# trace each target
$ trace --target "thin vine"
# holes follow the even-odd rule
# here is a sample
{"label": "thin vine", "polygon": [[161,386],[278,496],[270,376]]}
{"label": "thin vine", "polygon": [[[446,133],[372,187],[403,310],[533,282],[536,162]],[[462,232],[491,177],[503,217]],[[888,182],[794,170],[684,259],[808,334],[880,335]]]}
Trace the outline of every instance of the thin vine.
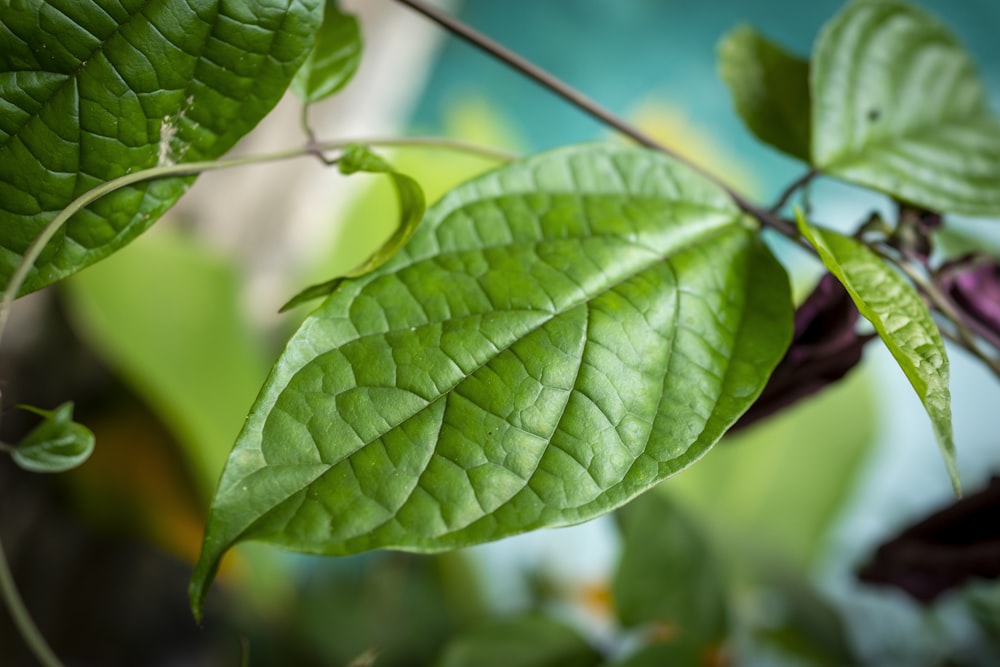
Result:
{"label": "thin vine", "polygon": [[[506,152],[457,140],[434,138],[357,139],[350,141],[317,141],[308,123],[306,104],[300,120],[309,140],[304,147],[262,155],[156,167],[135,172],[104,183],[79,196],[46,225],[22,256],[0,299],[0,342],[6,329],[12,306],[31,270],[47,245],[76,213],[113,191],[145,181],[311,156],[320,158],[325,164],[334,164],[337,158],[325,154],[342,149],[349,143],[382,146],[428,146],[474,153],[504,161],[517,157]],[[800,235],[794,223],[781,216],[781,211],[795,193],[806,187],[820,174],[813,168],[791,183],[769,208],[758,206],[705,170],[689,162],[672,150],[558,78],[450,15],[421,0],[396,0],[543,86],[587,114],[639,144],[673,157],[722,188],[742,211],[815,254],[815,250]],[[925,297],[932,308],[952,324],[954,332],[941,330],[943,334],[981,360],[1000,378],[1000,359],[985,352],[948,295],[918,270],[908,257],[895,254],[878,242],[870,242],[869,247],[902,272]],[[61,667],[61,663],[42,636],[27,610],[14,581],[0,544],[0,591],[15,623],[35,657],[46,667]],[[243,660],[248,662],[249,652],[244,649]]]}
{"label": "thin vine", "polygon": [[[134,172],[98,185],[75,199],[46,225],[22,256],[0,299],[0,342],[6,329],[13,305],[31,269],[46,246],[64,225],[80,210],[116,190],[149,180],[190,175],[257,164],[277,162],[291,159],[318,156],[326,165],[336,164],[336,159],[327,158],[324,153],[342,149],[349,144],[362,144],[386,147],[427,146],[475,154],[502,161],[508,161],[517,157],[503,150],[454,139],[427,137],[402,137],[398,138],[365,138],[349,141],[309,141],[304,147],[260,155],[221,160],[186,163],[155,167]],[[0,542],[0,594],[16,626],[36,659],[45,667],[64,667],[57,657],[39,630],[26,607],[13,578],[3,547]],[[0,451],[11,451],[11,446],[0,443]]]}

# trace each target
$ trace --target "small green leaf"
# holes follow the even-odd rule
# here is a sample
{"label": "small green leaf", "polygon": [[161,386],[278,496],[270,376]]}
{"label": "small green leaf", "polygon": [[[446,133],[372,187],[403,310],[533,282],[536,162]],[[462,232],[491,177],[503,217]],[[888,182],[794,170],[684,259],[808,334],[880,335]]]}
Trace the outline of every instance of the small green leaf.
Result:
{"label": "small green leaf", "polygon": [[[21,257],[46,224],[78,196],[109,180],[146,168],[216,158],[228,150],[278,102],[308,51],[321,22],[322,0],[200,0],[196,2],[149,2],[145,0],[52,0],[48,2],[8,2],[3,11],[2,48],[0,52],[0,286],[7,284]],[[194,177],[152,180],[113,192],[76,214],[46,247],[20,292],[35,291],[107,256],[143,232],[184,193]]]}
{"label": "small green leaf", "polygon": [[812,65],[813,120],[812,155],[814,165],[824,172],[875,189],[930,210],[986,217],[1000,217],[1000,123],[990,113],[986,92],[970,58],[950,33],[934,19],[900,0],[861,0],[851,3],[823,28],[814,50]]}
{"label": "small green leaf", "polygon": [[861,314],[870,321],[910,382],[928,413],[950,477],[956,493],[960,494],[960,482],[957,468],[951,421],[948,357],[941,334],[923,300],[913,287],[882,259],[862,243],[832,231],[811,227],[797,210],[798,226],[801,234],[816,248],[824,264],[846,288]]}
{"label": "small green leaf", "polygon": [[469,545],[543,527],[577,523],[606,513],[700,458],[753,402],[790,342],[792,311],[787,275],[761,240],[758,227],[737,208],[725,191],[676,160],[645,149],[595,145],[568,148],[515,162],[456,188],[437,203],[407,245],[376,271],[345,282],[302,325],[274,367],[231,454],[217,492],[190,591],[196,614],[221,554],[238,540],[253,539],[311,553],[348,554],[378,548],[436,551]]}
{"label": "small green leaf", "polygon": [[415,180],[394,170],[388,163],[365,147],[356,144],[347,147],[337,163],[342,174],[348,175],[359,172],[372,173],[385,173],[390,177],[397,195],[400,220],[395,232],[366,260],[343,275],[322,283],[306,288],[282,306],[279,312],[284,312],[296,306],[332,293],[345,279],[358,277],[370,272],[382,265],[398,251],[412,236],[423,218],[426,207],[423,191]]}
{"label": "small green leaf", "polygon": [[29,406],[18,406],[44,417],[43,421],[30,432],[11,452],[12,459],[19,467],[32,472],[63,472],[79,466],[88,458],[94,449],[95,441],[93,433],[89,429],[72,421],[73,409],[73,402],[66,402],[52,411],[43,410]]}
{"label": "small green leaf", "polygon": [[725,595],[725,579],[706,538],[678,506],[663,495],[654,491],[643,495],[619,511],[617,515],[623,536],[623,552],[613,582],[613,595],[620,622],[626,627],[653,624],[670,630],[683,643],[694,648],[696,653],[704,653],[720,646],[727,633],[727,615]]}
{"label": "small green leaf", "polygon": [[758,139],[787,154],[807,162],[810,155],[811,118],[808,62],[785,51],[749,26],[741,26],[728,33],[721,41],[718,48],[720,74],[730,90],[736,109],[748,127]]}
{"label": "small green leaf", "polygon": [[359,24],[355,16],[341,11],[336,0],[327,0],[323,22],[316,36],[316,41],[311,51],[291,82],[291,90],[307,104],[316,102],[332,95],[345,86],[354,75],[359,65],[362,51],[362,39]]}
{"label": "small green leaf", "polygon": [[596,667],[602,663],[602,656],[584,641],[575,631],[556,621],[543,616],[531,615],[517,618],[498,620],[488,623],[452,641],[446,648],[436,667]]}

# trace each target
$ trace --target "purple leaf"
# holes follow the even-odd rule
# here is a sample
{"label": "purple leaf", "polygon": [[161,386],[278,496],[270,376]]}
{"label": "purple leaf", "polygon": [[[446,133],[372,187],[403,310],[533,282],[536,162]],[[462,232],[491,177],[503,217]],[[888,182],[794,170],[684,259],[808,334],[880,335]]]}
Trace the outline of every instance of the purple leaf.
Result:
{"label": "purple leaf", "polygon": [[997,579],[1000,574],[1000,477],[994,476],[985,490],[959,500],[906,529],[878,548],[872,561],[858,573],[862,581],[899,588],[920,602],[931,603],[942,594],[972,578]]}
{"label": "purple leaf", "polygon": [[875,334],[861,335],[855,329],[860,314],[846,291],[831,273],[822,277],[814,290],[796,311],[793,340],[783,359],[776,368],[760,396],[733,428],[742,428],[771,415],[821,390],[840,379],[860,361],[864,346]]}
{"label": "purple leaf", "polygon": [[1000,267],[994,259],[982,253],[973,253],[945,263],[939,270],[936,277],[937,284],[953,301],[962,315],[967,326],[996,348],[1000,348]]}

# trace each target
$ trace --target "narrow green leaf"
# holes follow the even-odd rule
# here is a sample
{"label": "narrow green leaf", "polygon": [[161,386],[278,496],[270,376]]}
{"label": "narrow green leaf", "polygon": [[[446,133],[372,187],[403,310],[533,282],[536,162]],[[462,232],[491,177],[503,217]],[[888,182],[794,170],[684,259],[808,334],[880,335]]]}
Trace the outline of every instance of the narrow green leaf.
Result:
{"label": "narrow green leaf", "polygon": [[382,265],[398,251],[412,236],[423,218],[426,207],[423,191],[415,180],[394,170],[388,163],[364,146],[352,145],[346,148],[338,163],[341,173],[347,175],[359,172],[388,174],[392,182],[397,196],[400,221],[394,233],[366,260],[343,275],[322,283],[307,287],[281,307],[280,312],[286,311],[296,306],[332,293],[345,279],[358,277],[370,272]]}
{"label": "narrow green leaf", "polygon": [[[0,285],[7,284],[22,255],[43,227],[76,197],[109,180],[140,169],[183,162],[214,159],[224,153],[277,103],[308,51],[321,21],[322,0],[263,0],[253,3],[231,0],[150,3],[145,0],[54,0],[44,3],[19,2],[4,8],[0,65]],[[192,184],[193,176],[150,181],[113,192],[74,216],[46,248],[21,290],[26,294],[58,280],[116,251],[150,226]]]}
{"label": "narrow green leaf", "polygon": [[823,28],[814,50],[812,68],[813,117],[812,162],[824,172],[875,189],[930,210],[988,217],[1000,216],[1000,123],[990,114],[986,92],[970,58],[950,33],[930,16],[899,0],[861,0],[851,3]]}
{"label": "narrow green leaf", "polygon": [[332,95],[344,87],[354,75],[359,65],[362,51],[362,38],[359,24],[355,16],[341,11],[336,0],[327,0],[323,22],[316,36],[316,41],[311,51],[291,82],[291,90],[307,104],[319,101]]}
{"label": "narrow green leaf", "polygon": [[596,667],[602,663],[602,656],[572,629],[552,619],[543,616],[531,615],[516,618],[493,621],[453,640],[446,648],[436,667]]}
{"label": "narrow green leaf", "polygon": [[93,433],[89,429],[72,421],[73,409],[73,402],[66,402],[52,411],[43,410],[29,406],[18,406],[44,417],[43,421],[24,437],[11,452],[12,459],[20,467],[31,472],[48,473],[63,472],[77,467],[86,461],[94,449],[95,441]]}
{"label": "narrow green leaf", "polygon": [[862,243],[832,231],[811,227],[797,210],[798,227],[801,233],[817,250],[824,264],[846,288],[861,314],[870,321],[910,382],[928,413],[950,477],[956,493],[960,495],[960,482],[957,468],[951,421],[948,357],[942,337],[926,305],[913,287],[890,266]]}
{"label": "narrow green leaf", "polygon": [[749,26],[740,26],[724,36],[718,47],[720,75],[730,89],[736,109],[748,127],[758,139],[787,154],[807,162],[810,155],[811,118],[808,62],[785,51]]}
{"label": "narrow green leaf", "polygon": [[645,149],[596,145],[568,148],[512,163],[455,189],[436,204],[409,243],[378,270],[344,283],[296,332],[267,380],[231,455],[213,503],[202,553],[189,590],[196,614],[221,554],[237,540],[257,539],[308,553],[347,554],[378,548],[430,551],[460,547],[538,528],[577,523],[608,512],[698,459],[757,397],[791,339],[792,309],[787,276],[760,238],[759,231],[720,188],[677,161]]}
{"label": "narrow green leaf", "polygon": [[696,653],[703,653],[720,646],[727,633],[725,589],[725,579],[706,538],[680,508],[661,493],[651,492],[642,496],[617,512],[623,538],[623,551],[613,582],[613,595],[620,622],[627,628],[650,623],[669,629],[687,644],[696,648]]}

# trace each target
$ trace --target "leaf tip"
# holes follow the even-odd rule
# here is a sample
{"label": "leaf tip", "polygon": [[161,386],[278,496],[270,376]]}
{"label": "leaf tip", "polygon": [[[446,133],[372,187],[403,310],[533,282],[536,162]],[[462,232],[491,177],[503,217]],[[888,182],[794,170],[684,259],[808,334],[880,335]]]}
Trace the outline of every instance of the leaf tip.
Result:
{"label": "leaf tip", "polygon": [[961,481],[954,454],[953,452],[951,455],[945,455],[945,462],[951,484],[957,500],[963,498],[963,493]]}
{"label": "leaf tip", "polygon": [[207,555],[204,549],[195,566],[188,588],[189,603],[195,622],[200,626],[203,620],[203,613],[204,601],[218,568],[218,559]]}

